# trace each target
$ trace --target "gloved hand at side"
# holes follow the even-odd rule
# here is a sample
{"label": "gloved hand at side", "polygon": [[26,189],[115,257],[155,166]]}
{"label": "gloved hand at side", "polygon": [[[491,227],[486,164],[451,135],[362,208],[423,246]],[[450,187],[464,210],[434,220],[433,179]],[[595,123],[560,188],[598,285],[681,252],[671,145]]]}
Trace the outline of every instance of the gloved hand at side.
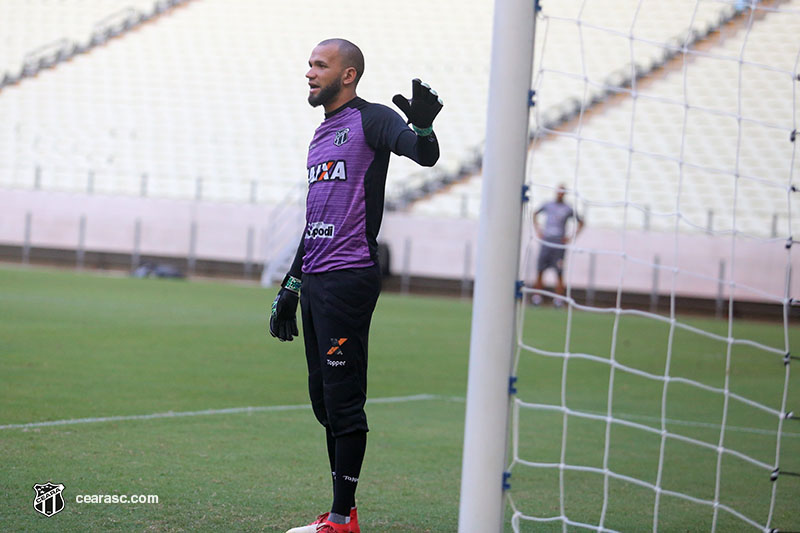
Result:
{"label": "gloved hand at side", "polygon": [[269,330],[271,335],[282,341],[292,341],[294,337],[299,335],[296,317],[296,311],[299,299],[299,293],[301,286],[301,280],[287,274],[282,282],[281,287],[272,305],[269,323]]}

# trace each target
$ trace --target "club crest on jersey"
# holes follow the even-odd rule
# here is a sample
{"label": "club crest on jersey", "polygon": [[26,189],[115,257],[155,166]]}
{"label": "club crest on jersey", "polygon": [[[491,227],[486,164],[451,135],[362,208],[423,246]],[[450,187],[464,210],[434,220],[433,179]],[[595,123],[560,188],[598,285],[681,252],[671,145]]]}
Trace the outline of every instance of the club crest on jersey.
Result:
{"label": "club crest on jersey", "polygon": [[321,181],[329,181],[334,180],[347,181],[345,160],[331,160],[323,163],[316,164],[308,168],[308,179],[309,185]]}
{"label": "club crest on jersey", "polygon": [[345,144],[348,140],[348,134],[351,128],[344,128],[336,131],[333,143],[337,147]]}

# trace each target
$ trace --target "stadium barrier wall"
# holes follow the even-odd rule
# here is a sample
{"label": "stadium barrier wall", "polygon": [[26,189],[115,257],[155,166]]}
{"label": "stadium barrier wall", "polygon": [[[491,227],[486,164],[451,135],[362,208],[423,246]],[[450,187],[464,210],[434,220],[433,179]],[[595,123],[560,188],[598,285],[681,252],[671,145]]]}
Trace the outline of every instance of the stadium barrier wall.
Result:
{"label": "stadium barrier wall", "polygon": [[[109,266],[129,264],[132,253],[136,250],[141,259],[160,257],[186,261],[193,249],[193,259],[211,274],[242,271],[233,266],[249,262],[259,265],[286,242],[296,240],[300,230],[271,232],[270,221],[276,207],[259,204],[241,204],[20,190],[0,189],[0,245],[3,259],[13,261],[15,250],[34,250],[33,256],[48,257],[57,263],[60,255],[43,250],[77,251],[81,232],[81,217],[85,217],[83,241],[86,261],[103,253]],[[637,230],[625,233],[625,260],[622,255],[620,230],[591,227],[591,220],[567,253],[567,276],[574,290],[597,296],[617,290],[621,268],[625,268],[623,293],[664,296],[671,290],[674,264],[676,293],[684,297],[715,300],[728,297],[730,276],[737,285],[735,299],[741,301],[779,303],[786,277],[784,241],[737,238],[734,263],[730,236],[680,232],[676,250],[675,235]],[[441,280],[459,289],[473,278],[476,261],[477,220],[424,218],[400,212],[385,213],[380,239],[391,251],[390,273],[418,280]],[[530,285],[534,277],[538,243],[530,237],[530,226],[525,227],[522,267],[523,276]],[[792,278],[790,296],[800,294],[800,275]],[[298,208],[281,206],[282,218],[293,218]],[[137,219],[139,223],[138,251],[136,247]],[[720,284],[720,272],[725,282]]]}

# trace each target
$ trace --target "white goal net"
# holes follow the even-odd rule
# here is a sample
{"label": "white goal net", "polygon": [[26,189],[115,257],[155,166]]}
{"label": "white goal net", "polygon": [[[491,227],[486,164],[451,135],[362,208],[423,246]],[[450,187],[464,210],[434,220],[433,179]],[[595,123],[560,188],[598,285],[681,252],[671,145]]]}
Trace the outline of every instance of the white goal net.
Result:
{"label": "white goal net", "polygon": [[[791,411],[800,399],[791,373],[792,345],[800,342],[796,323],[800,285],[796,278],[800,165],[798,130],[800,106],[800,1],[642,0],[544,0],[537,18],[527,188],[530,199],[525,210],[522,262],[523,287],[518,310],[517,351],[512,374],[511,439],[507,471],[507,527],[515,531],[800,531],[800,426]],[[575,219],[569,222],[567,239],[553,246],[564,251],[563,294],[548,271],[543,289],[533,287],[542,240],[532,231],[531,218],[542,203],[552,199],[561,184],[567,189],[565,200],[586,224],[577,237]]]}

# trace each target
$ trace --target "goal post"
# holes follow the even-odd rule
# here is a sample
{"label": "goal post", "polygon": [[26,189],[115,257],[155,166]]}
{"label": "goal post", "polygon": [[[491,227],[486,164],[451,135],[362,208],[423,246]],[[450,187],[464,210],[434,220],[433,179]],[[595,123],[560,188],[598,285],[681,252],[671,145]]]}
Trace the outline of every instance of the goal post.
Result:
{"label": "goal post", "polygon": [[523,187],[526,169],[529,117],[529,95],[533,65],[534,27],[537,2],[526,0],[495,0],[488,106],[476,273],[473,304],[458,533],[484,533],[503,530],[503,472],[505,467],[509,400],[509,378],[515,347],[515,300],[513,296],[519,268]]}
{"label": "goal post", "polygon": [[[800,434],[790,429],[796,374],[790,380],[791,344],[799,342],[790,324],[800,285],[790,274],[797,269],[798,195],[799,43],[800,0],[688,0],[668,4],[643,0],[546,2],[521,0],[496,0],[495,8],[469,364],[458,532],[501,532],[509,525],[514,532],[544,527],[598,531],[773,531],[796,528],[797,456]],[[517,280],[536,266],[532,252],[521,262],[522,247],[541,250],[544,240],[522,221],[527,193],[540,205],[561,189],[589,227],[576,239],[575,224],[564,242],[563,285],[554,288],[517,286]],[[778,327],[762,328],[743,319],[750,305],[783,316]],[[717,310],[717,320],[699,319],[697,310]],[[531,88],[536,90],[536,114],[529,111]],[[518,295],[540,297],[523,305]]]}

